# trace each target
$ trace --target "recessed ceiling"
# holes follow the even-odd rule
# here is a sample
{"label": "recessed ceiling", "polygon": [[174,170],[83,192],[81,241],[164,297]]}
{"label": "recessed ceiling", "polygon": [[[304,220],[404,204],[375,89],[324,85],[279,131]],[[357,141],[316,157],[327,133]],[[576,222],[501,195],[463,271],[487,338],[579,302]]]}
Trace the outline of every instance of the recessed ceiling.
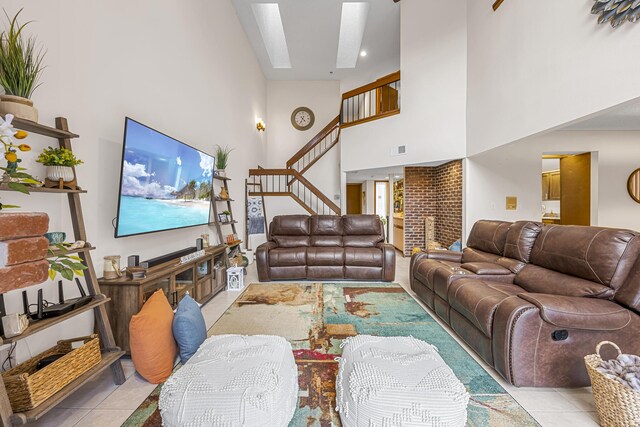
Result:
{"label": "recessed ceiling", "polygon": [[[391,0],[372,0],[356,2],[345,2],[338,0],[232,0],[240,20],[267,79],[274,80],[344,80],[358,77],[373,78],[381,77],[380,69],[389,69],[388,73],[400,68],[400,3],[395,3]],[[270,52],[273,37],[263,37],[265,32],[258,23],[261,19],[253,10],[260,9],[273,13],[274,6],[263,6],[266,4],[276,5],[280,16],[291,68],[276,68],[272,61],[274,54]],[[338,52],[341,34],[341,23],[343,19],[343,3],[345,8],[352,17],[348,20],[353,23],[343,32],[345,51],[349,52],[352,68],[337,68]],[[366,56],[359,55],[362,50],[367,52]],[[346,53],[340,56],[346,59]]]}
{"label": "recessed ceiling", "polygon": [[615,107],[600,114],[579,122],[564,127],[560,130],[627,130],[636,131],[640,130],[640,99],[639,101],[628,103],[619,107]]}

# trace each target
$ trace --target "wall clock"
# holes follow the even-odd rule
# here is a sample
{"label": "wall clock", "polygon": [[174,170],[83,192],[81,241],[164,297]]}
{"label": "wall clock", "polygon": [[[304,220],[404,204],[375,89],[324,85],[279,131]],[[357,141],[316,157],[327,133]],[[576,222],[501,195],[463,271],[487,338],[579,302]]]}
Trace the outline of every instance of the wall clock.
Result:
{"label": "wall clock", "polygon": [[299,107],[294,110],[291,115],[291,122],[293,127],[301,131],[304,131],[309,129],[313,126],[315,119],[314,113],[310,109],[306,107]]}
{"label": "wall clock", "polygon": [[640,203],[640,169],[637,169],[629,176],[627,184],[627,189],[629,194],[632,199],[638,203]]}

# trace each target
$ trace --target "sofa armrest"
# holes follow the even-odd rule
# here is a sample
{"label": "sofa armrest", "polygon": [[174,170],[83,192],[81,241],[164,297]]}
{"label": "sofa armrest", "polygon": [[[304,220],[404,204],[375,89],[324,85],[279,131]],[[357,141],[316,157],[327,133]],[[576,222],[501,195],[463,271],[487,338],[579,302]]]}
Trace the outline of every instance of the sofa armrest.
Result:
{"label": "sofa armrest", "polygon": [[392,282],[395,278],[395,274],[396,254],[394,246],[390,244],[386,243],[380,243],[376,246],[381,249],[383,253],[383,275],[382,280],[388,282]]}
{"label": "sofa armrest", "polygon": [[428,259],[431,259],[443,261],[448,261],[452,262],[461,263],[462,259],[462,252],[458,252],[447,250],[435,250],[431,249],[426,251],[426,255]]}
{"label": "sofa armrest", "polygon": [[601,299],[581,297],[574,297],[534,293],[522,293],[517,296],[539,308],[542,319],[549,323],[561,328],[601,331],[613,331],[625,328],[631,321],[631,314],[628,309],[610,301]]}
{"label": "sofa armrest", "polygon": [[274,248],[278,247],[276,243],[272,241],[268,241],[260,245],[256,250],[256,259],[259,281],[270,281],[269,266],[269,251]]}
{"label": "sofa armrest", "polygon": [[465,263],[461,265],[461,268],[472,272],[479,275],[508,275],[512,274],[511,270],[502,266],[498,264],[485,262],[473,262],[469,263]]}

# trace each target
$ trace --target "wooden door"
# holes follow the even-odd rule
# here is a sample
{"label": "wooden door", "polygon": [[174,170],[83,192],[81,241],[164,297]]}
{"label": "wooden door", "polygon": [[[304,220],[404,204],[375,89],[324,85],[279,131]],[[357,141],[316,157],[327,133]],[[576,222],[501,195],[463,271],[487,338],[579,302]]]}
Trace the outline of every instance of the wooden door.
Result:
{"label": "wooden door", "polygon": [[362,183],[358,184],[347,184],[347,195],[346,199],[347,203],[347,214],[362,214]]}
{"label": "wooden door", "polygon": [[394,88],[387,85],[388,86],[383,86],[377,89],[377,114],[380,114],[392,111],[398,110],[398,90]]}
{"label": "wooden door", "polygon": [[558,172],[551,172],[549,175],[549,200],[560,200],[562,192],[561,191],[562,184],[561,181],[561,174],[558,170]]}
{"label": "wooden door", "polygon": [[550,174],[548,173],[543,173],[542,176],[542,200],[545,201],[550,199]]}
{"label": "wooden door", "polygon": [[583,154],[564,157],[560,159],[560,185],[561,189],[560,208],[560,218],[561,224],[568,225],[590,225],[591,193],[591,153],[585,153]]}

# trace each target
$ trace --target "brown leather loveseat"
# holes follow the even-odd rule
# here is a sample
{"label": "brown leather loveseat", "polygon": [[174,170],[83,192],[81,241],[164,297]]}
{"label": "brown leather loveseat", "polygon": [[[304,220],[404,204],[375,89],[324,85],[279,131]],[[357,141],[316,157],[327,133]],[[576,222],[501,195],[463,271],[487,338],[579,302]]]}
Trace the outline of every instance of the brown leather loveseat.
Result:
{"label": "brown leather loveseat", "polygon": [[629,230],[596,227],[547,225],[526,221],[511,223],[499,221],[479,221],[474,225],[468,240],[468,247],[461,253],[445,251],[431,251],[414,255],[411,260],[410,275],[411,287],[422,300],[489,364],[511,383],[517,386],[568,387],[587,386],[589,382],[583,360],[584,356],[593,352],[599,341],[609,340],[620,344],[625,352],[640,354],[640,234]]}
{"label": "brown leather loveseat", "polygon": [[392,245],[384,243],[383,224],[377,215],[349,215],[341,216],[319,215],[288,215],[275,217],[270,225],[270,240],[257,248],[256,256],[259,281],[309,279],[394,281],[395,276],[395,251]]}

